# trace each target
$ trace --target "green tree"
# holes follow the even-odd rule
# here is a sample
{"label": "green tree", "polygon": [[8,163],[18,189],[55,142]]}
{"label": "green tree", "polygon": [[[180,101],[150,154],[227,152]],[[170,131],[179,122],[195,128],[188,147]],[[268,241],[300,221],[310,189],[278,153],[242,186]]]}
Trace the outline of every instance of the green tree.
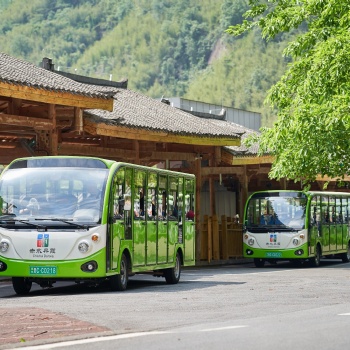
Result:
{"label": "green tree", "polygon": [[268,40],[273,39],[279,34],[303,27],[307,29],[290,42],[284,52],[284,56],[293,58],[284,75],[269,91],[266,102],[278,110],[277,120],[271,128],[263,128],[259,139],[260,145],[260,154],[269,153],[276,157],[269,175],[273,178],[288,178],[308,182],[314,180],[317,174],[339,178],[350,173],[350,58],[349,54],[350,46],[350,2],[346,0],[250,0],[250,8],[244,15],[245,19],[242,24],[231,26],[227,29],[227,33],[237,36],[254,28],[260,28],[262,37]]}

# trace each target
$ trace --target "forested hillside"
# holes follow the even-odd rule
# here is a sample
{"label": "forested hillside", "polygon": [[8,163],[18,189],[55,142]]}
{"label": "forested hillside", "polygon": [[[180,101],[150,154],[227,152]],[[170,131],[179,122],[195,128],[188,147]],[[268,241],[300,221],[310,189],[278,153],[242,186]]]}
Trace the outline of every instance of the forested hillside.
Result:
{"label": "forested hillside", "polygon": [[263,101],[270,86],[278,80],[287,65],[281,54],[287,41],[283,36],[272,42],[264,43],[258,32],[234,39],[224,32],[229,25],[239,23],[242,15],[247,8],[247,0],[53,0],[0,0],[0,50],[14,56],[38,64],[45,57],[50,57],[55,64],[55,68],[83,75],[116,80],[128,78],[128,87],[153,97],[168,96],[179,96],[201,101],[229,106],[263,113],[263,125],[271,125],[274,118],[274,112],[263,105]]}

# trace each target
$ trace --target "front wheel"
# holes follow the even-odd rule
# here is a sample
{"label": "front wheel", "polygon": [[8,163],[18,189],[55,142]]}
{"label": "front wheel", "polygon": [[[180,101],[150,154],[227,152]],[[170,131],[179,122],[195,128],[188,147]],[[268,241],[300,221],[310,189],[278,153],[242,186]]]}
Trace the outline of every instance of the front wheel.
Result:
{"label": "front wheel", "polygon": [[256,258],[254,260],[255,267],[260,268],[264,267],[265,263],[265,260],[264,259]]}
{"label": "front wheel", "polygon": [[314,257],[310,259],[311,266],[314,267],[319,267],[320,265],[321,254],[321,250],[319,246],[316,247],[316,252]]}
{"label": "front wheel", "polygon": [[350,243],[348,246],[347,252],[342,254],[341,253],[341,258],[343,262],[350,262]]}
{"label": "front wheel", "polygon": [[12,283],[14,291],[19,295],[25,295],[29,294],[30,291],[33,283],[26,278],[20,277],[12,277]]}
{"label": "front wheel", "polygon": [[164,275],[165,279],[168,284],[176,284],[179,282],[181,273],[181,260],[180,255],[181,254],[177,253],[176,258],[175,265],[173,268],[169,268],[164,270]]}
{"label": "front wheel", "polygon": [[121,259],[120,266],[120,274],[114,275],[110,277],[110,284],[112,291],[122,291],[126,290],[128,282],[128,261],[125,255],[126,254],[123,254]]}

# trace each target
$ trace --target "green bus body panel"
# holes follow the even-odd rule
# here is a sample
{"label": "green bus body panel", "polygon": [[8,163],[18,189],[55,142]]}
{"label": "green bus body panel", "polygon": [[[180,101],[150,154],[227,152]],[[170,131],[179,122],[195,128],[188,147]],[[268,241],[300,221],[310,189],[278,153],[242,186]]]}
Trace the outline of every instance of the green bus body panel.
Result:
{"label": "green bus body panel", "polygon": [[[296,248],[290,249],[260,249],[262,248],[257,249],[253,248],[248,245],[244,243],[243,242],[243,247],[244,257],[249,258],[272,259],[300,259],[304,258],[304,259],[309,257],[308,252],[308,243],[306,243]],[[295,251],[301,249],[305,250],[303,255],[295,255]],[[247,249],[253,251],[253,254],[249,255],[245,254]]]}
{"label": "green bus body panel", "polygon": [[144,220],[140,220],[136,221],[135,219],[133,226],[133,245],[134,243],[133,250],[133,266],[145,266],[146,264],[146,224]]}
{"label": "green bus body panel", "polygon": [[167,262],[170,263],[174,263],[175,247],[176,242],[177,244],[178,232],[178,222],[174,221],[169,221],[168,224],[168,235],[167,254]]}
{"label": "green bus body panel", "polygon": [[116,223],[112,225],[112,247],[111,269],[114,270],[118,268],[119,266],[119,252],[121,248],[121,241],[124,237],[124,226],[123,222],[119,221],[116,222]]}
{"label": "green bus body panel", "polygon": [[157,262],[157,245],[156,241],[157,237],[157,223],[154,221],[148,221],[147,224],[147,236],[146,257],[146,265],[155,265]]}
{"label": "green bus body panel", "polygon": [[185,221],[184,226],[184,230],[185,242],[184,240],[185,247],[185,251],[184,260],[187,262],[196,260],[195,259],[195,226],[194,222],[190,221]]}
{"label": "green bus body panel", "polygon": [[[0,276],[21,277],[53,278],[61,279],[80,278],[100,278],[106,276],[106,250],[104,249],[83,259],[58,261],[38,261],[34,260],[30,261],[26,260],[21,260],[7,259],[2,256],[0,257],[3,262],[7,264],[7,270],[3,272],[0,272]],[[30,266],[43,267],[57,267],[57,273],[53,275],[30,275]],[[81,269],[81,265],[92,260],[97,262],[99,268],[94,272],[83,272]]]}
{"label": "green bus body panel", "polygon": [[158,227],[157,248],[157,263],[166,263],[167,261],[167,222],[165,221],[158,221]]}

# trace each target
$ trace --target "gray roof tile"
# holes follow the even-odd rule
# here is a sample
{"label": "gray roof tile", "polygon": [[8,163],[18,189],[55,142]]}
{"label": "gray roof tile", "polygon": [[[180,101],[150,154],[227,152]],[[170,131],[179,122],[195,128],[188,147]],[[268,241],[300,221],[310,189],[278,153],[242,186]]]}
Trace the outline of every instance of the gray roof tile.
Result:
{"label": "gray roof tile", "polygon": [[242,144],[245,139],[253,134],[260,134],[260,133],[256,131],[239,125],[234,123],[230,124],[234,124],[238,127],[242,128],[245,132],[242,136],[241,140],[242,142],[241,146],[229,146],[225,147],[229,152],[235,155],[240,157],[243,156],[257,156],[259,147],[258,143],[256,143],[249,147],[249,148]]}
{"label": "gray roof tile", "polygon": [[131,90],[123,89],[119,89],[115,97],[113,113],[101,110],[90,110],[85,112],[85,116],[88,116],[96,122],[101,121],[107,124],[127,127],[141,129],[185,135],[194,135],[202,137],[217,137],[240,138],[240,135],[244,132],[240,126],[225,121],[201,118],[188,113],[164,103]]}
{"label": "gray roof tile", "polygon": [[96,98],[110,98],[115,92],[115,88],[103,89],[103,90],[98,86],[80,83],[60,75],[34,65],[28,62],[21,60],[0,52],[0,81],[11,84],[31,87],[56,92],[64,92]]}

